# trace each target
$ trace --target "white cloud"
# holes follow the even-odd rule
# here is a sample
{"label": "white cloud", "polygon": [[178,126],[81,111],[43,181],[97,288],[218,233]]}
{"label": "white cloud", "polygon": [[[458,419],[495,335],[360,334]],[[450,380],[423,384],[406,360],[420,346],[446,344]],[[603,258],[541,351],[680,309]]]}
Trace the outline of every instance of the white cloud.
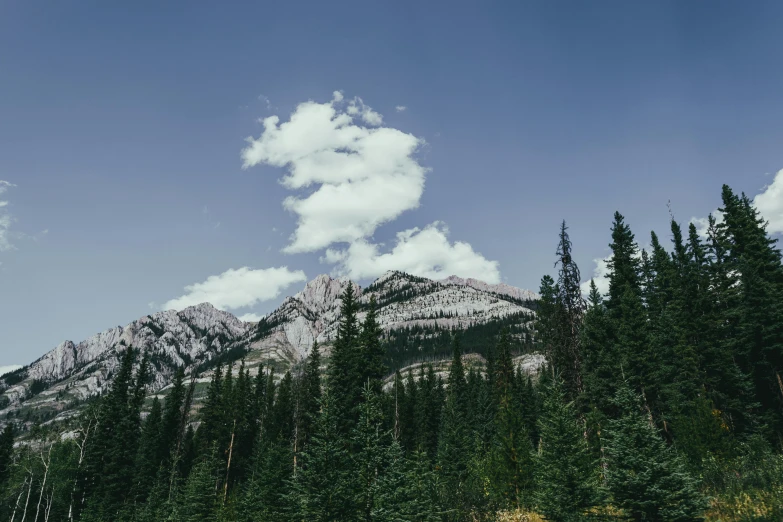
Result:
{"label": "white cloud", "polygon": [[20,365],[6,365],[4,366],[0,366],[0,376],[4,375],[18,369],[23,367]]}
{"label": "white cloud", "polygon": [[[689,222],[695,224],[698,236],[703,240],[708,237],[708,231],[709,225],[708,218],[704,217],[692,217]],[[724,221],[724,217],[723,213],[716,209],[712,214],[715,219],[716,223],[720,224]]]}
{"label": "white cloud", "polygon": [[[613,255],[610,255],[605,258],[597,258],[593,260],[595,264],[592,277],[598,290],[601,295],[606,295],[609,290],[609,279],[606,277],[609,273],[608,261],[610,261]],[[590,289],[590,279],[580,284],[582,294],[586,296],[589,295]]]}
{"label": "white cloud", "polygon": [[284,187],[294,191],[310,190],[305,194],[285,198],[283,206],[298,215],[298,226],[283,251],[287,253],[314,252],[337,242],[352,242],[371,236],[377,227],[398,217],[402,212],[418,207],[423,190],[426,170],[413,156],[425,142],[421,139],[393,128],[380,127],[384,120],[358,97],[347,102],[341,92],[336,91],[328,103],[305,102],[297,106],[289,121],[281,123],[278,115],[263,119],[264,131],[259,138],[247,138],[249,145],[242,151],[243,169],[262,164],[287,168],[287,172],[281,181]]}
{"label": "white cloud", "polygon": [[490,261],[474,250],[470,244],[458,241],[451,244],[448,239],[448,230],[442,222],[434,222],[423,229],[415,228],[397,233],[396,244],[389,253],[379,253],[379,245],[371,244],[364,240],[355,241],[345,250],[328,249],[322,261],[337,264],[336,272],[354,279],[375,278],[390,270],[400,270],[414,275],[435,279],[439,279],[452,275],[475,278],[491,284],[500,283],[500,274],[497,261]]}
{"label": "white cloud", "polygon": [[[9,231],[12,221],[12,215],[7,211],[8,201],[4,200],[0,200],[0,251],[10,250],[14,248],[9,239]],[[0,195],[4,194],[8,189],[16,186],[8,182],[0,179]]]}
{"label": "white cloud", "polygon": [[768,222],[767,232],[771,234],[778,233],[783,235],[783,169],[777,172],[772,184],[765,186],[760,194],[756,195],[753,201],[754,205]]}
{"label": "white cloud", "polygon": [[252,269],[248,267],[237,269],[230,269],[221,274],[208,277],[205,281],[186,286],[184,295],[164,303],[163,309],[173,309],[180,310],[184,308],[206,302],[210,303],[218,309],[235,309],[254,305],[262,301],[273,299],[279,296],[282,290],[293,283],[307,280],[304,272],[300,270],[292,271],[285,267],[261,269]]}
{"label": "white cloud", "polygon": [[[610,254],[604,258],[597,258],[593,260],[595,264],[592,277],[599,292],[604,297],[609,291],[609,281],[608,276],[610,272],[608,263],[612,260],[613,254]],[[646,251],[650,255],[652,248],[649,244],[641,248],[637,248],[633,256],[637,259],[641,261],[642,257],[642,251]],[[580,284],[580,288],[583,295],[589,295],[590,287],[590,278]]]}
{"label": "white cloud", "polygon": [[265,315],[253,313],[247,313],[238,317],[241,321],[248,322],[257,322],[264,318],[266,316]]}
{"label": "white cloud", "polygon": [[399,105],[395,107],[396,112],[403,112],[407,110],[407,107],[403,105]]}

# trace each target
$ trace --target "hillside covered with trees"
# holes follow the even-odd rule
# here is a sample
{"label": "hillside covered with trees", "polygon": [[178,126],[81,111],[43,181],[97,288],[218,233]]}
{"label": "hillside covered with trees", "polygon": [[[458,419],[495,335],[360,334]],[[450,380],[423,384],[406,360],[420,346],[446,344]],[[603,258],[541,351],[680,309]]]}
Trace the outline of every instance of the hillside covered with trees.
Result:
{"label": "hillside covered with trees", "polygon": [[145,406],[149,355],[128,347],[108,393],[88,405],[65,434],[50,426],[39,426],[17,446],[13,424],[0,435],[0,518],[16,521],[456,521],[489,520],[780,521],[783,517],[783,276],[782,257],[749,199],[723,186],[721,220],[711,216],[705,239],[691,223],[686,232],[673,220],[668,250],[653,232],[650,251],[640,251],[634,235],[619,212],[613,216],[608,294],[601,296],[594,281],[585,301],[566,226],[562,224],[557,250],[557,275],[542,277],[533,348],[545,354],[548,364],[535,379],[514,366],[515,332],[507,329],[478,343],[472,334],[468,346],[487,360],[483,372],[463,364],[460,334],[451,335],[451,364],[445,380],[423,364],[417,373],[396,371],[390,387],[382,386],[405,340],[384,342],[372,303],[363,321],[357,321],[358,306],[350,284],[343,295],[338,335],[326,362],[316,344],[305,362],[277,378],[269,367],[252,376],[241,361],[216,368],[205,400],[193,414],[193,385],[180,370],[168,395]]}

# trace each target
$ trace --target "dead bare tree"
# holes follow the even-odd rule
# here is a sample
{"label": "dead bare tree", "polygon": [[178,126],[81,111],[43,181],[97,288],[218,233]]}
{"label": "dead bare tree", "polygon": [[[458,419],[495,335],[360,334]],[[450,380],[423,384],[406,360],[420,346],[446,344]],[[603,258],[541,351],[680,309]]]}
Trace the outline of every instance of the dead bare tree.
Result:
{"label": "dead bare tree", "polygon": [[[68,521],[74,521],[74,502],[77,491],[79,474],[84,460],[87,446],[90,436],[97,425],[97,412],[91,411],[86,419],[86,427],[83,423],[77,431],[77,436],[76,443],[79,450],[79,456],[77,464],[71,496],[68,515]],[[82,503],[84,502],[84,498],[82,498]],[[78,438],[80,434],[81,439]]]}

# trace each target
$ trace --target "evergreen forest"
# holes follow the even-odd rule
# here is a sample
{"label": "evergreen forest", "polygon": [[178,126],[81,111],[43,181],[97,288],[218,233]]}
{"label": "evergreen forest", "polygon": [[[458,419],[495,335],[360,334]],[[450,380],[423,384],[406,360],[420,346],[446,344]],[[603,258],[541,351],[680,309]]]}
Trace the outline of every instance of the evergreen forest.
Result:
{"label": "evergreen forest", "polygon": [[[194,378],[179,371],[166,398],[148,400],[150,354],[127,347],[108,392],[85,405],[67,426],[41,425],[22,435],[9,423],[0,436],[0,519],[15,522],[72,521],[92,522],[411,521],[571,521],[594,520],[665,521],[782,521],[783,517],[783,271],[780,251],[750,199],[723,186],[720,215],[710,216],[705,235],[691,223],[685,230],[672,218],[667,240],[651,232],[648,249],[643,251],[621,213],[615,213],[611,225],[608,292],[602,294],[593,280],[585,297],[565,221],[553,238],[555,270],[542,278],[532,345],[520,342],[520,329],[511,323],[498,334],[464,342],[458,330],[449,334],[447,374],[426,363],[408,370],[392,356],[371,304],[363,321],[357,320],[358,305],[350,284],[343,295],[339,330],[328,354],[315,344],[306,360],[282,374],[271,365],[251,374],[241,358],[220,360],[214,369],[204,401],[194,402]],[[530,375],[513,363],[519,346],[544,354],[547,365]],[[482,366],[465,363],[463,353],[481,353]]]}

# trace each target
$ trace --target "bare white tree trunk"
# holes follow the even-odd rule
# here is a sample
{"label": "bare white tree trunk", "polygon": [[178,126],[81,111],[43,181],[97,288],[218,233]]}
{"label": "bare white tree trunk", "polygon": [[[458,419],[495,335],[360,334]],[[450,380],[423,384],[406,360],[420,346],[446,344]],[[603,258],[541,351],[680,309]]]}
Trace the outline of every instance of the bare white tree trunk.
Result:
{"label": "bare white tree trunk", "polygon": [[45,511],[45,515],[44,522],[48,522],[50,517],[51,511],[52,506],[53,506],[55,494],[55,489],[53,486],[52,491],[50,496]]}
{"label": "bare white tree trunk", "polygon": [[21,489],[16,501],[15,507],[12,513],[11,522],[13,522],[17,510],[19,506],[19,502],[24,492],[24,488],[27,484],[27,478],[25,478]]}
{"label": "bare white tree trunk", "polygon": [[21,522],[24,522],[25,520],[30,498],[33,482],[33,472],[31,469],[30,474],[31,474],[30,478],[30,482],[26,499],[26,501]]}
{"label": "bare white tree trunk", "polygon": [[89,421],[86,428],[80,428],[79,431],[83,433],[82,441],[76,443],[80,450],[74,482],[71,494],[68,516],[68,520],[72,522],[74,519],[73,507],[78,484],[78,477],[84,458],[88,439],[91,431],[97,422],[95,415]]}
{"label": "bare white tree trunk", "polygon": [[51,461],[51,454],[54,443],[51,443],[49,447],[48,453],[46,459],[44,459],[43,450],[42,448],[40,456],[42,462],[44,466],[45,471],[40,491],[39,498],[37,505],[35,518],[33,522],[37,522],[44,493]]}

